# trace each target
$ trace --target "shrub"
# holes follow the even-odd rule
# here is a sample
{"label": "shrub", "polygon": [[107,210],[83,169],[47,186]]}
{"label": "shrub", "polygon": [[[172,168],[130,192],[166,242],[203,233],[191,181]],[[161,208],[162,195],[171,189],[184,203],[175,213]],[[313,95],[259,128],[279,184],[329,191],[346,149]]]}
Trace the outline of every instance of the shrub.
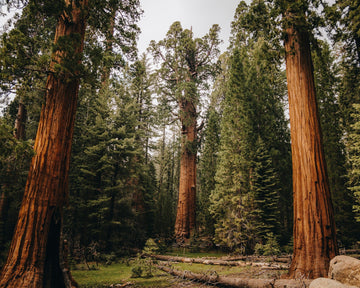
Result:
{"label": "shrub", "polygon": [[135,278],[142,277],[143,273],[144,271],[145,273],[144,278],[149,278],[153,277],[153,272],[152,274],[153,269],[152,267],[154,263],[154,262],[150,257],[146,257],[146,255],[150,255],[155,254],[157,253],[159,249],[157,245],[154,240],[150,238],[146,242],[145,246],[142,252],[142,254],[146,254],[144,259],[141,254],[138,254],[136,260],[135,258],[134,264],[136,265],[132,270],[133,273],[132,278]]}
{"label": "shrub", "polygon": [[266,242],[265,244],[257,243],[255,246],[255,254],[258,255],[270,256],[271,255],[279,255],[281,254],[280,247],[277,241],[275,235],[274,237],[273,233],[267,233],[266,238]]}
{"label": "shrub", "polygon": [[132,271],[131,279],[132,278],[140,278],[142,276],[142,272],[143,272],[141,267],[139,266],[134,266],[136,267],[132,268],[131,272]]}

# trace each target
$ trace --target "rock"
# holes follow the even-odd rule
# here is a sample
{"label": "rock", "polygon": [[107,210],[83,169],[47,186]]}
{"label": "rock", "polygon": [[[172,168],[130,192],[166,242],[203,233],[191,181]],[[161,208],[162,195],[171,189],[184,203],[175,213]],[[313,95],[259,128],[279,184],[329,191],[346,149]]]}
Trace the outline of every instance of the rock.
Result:
{"label": "rock", "polygon": [[355,258],[343,255],[334,257],[331,261],[330,265],[328,277],[335,280],[348,285],[353,285],[360,288],[360,260]]}
{"label": "rock", "polygon": [[309,288],[358,288],[355,286],[350,286],[334,280],[327,278],[318,278],[314,280],[313,280],[310,285]]}

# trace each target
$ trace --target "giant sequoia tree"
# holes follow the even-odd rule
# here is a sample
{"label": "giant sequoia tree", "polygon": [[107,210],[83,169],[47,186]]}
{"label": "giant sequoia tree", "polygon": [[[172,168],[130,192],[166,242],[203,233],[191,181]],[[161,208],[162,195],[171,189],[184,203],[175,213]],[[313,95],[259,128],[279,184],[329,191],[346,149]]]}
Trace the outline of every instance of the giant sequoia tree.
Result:
{"label": "giant sequoia tree", "polygon": [[55,48],[46,85],[46,102],[43,106],[37,135],[34,147],[36,154],[32,160],[24,195],[8,258],[1,275],[0,287],[64,287],[67,278],[61,268],[61,259],[60,238],[63,206],[67,198],[68,171],[79,83],[79,72],[85,32],[86,14],[88,7],[87,0],[76,3],[65,1],[66,7],[59,17],[55,37]]}
{"label": "giant sequoia tree", "polygon": [[294,203],[294,249],[292,262],[289,272],[290,277],[306,276],[312,278],[327,277],[330,259],[334,257],[337,253],[336,233],[330,192],[323,148],[321,131],[317,105],[310,48],[309,35],[305,13],[308,4],[304,1],[286,2],[284,17],[287,23],[286,30],[285,46],[286,54],[286,70],[288,85],[290,120],[291,127]]}
{"label": "giant sequoia tree", "polygon": [[219,28],[216,24],[211,28],[208,34],[201,38],[193,38],[193,34],[191,30],[183,30],[179,22],[175,22],[170,28],[165,39],[157,43],[152,42],[150,48],[155,58],[161,62],[161,67],[158,72],[163,84],[162,90],[169,98],[177,103],[179,112],[179,117],[181,124],[181,146],[180,173],[179,195],[175,230],[176,238],[179,240],[190,237],[195,228],[196,179],[196,158],[198,141],[197,136],[198,128],[197,121],[199,100],[199,96],[208,78],[214,73],[216,66],[214,62],[218,53],[218,47],[219,41],[218,36]]}
{"label": "giant sequoia tree", "polygon": [[[1,100],[6,99],[10,100],[12,95],[16,94],[15,98],[7,108],[4,114],[7,123],[13,126],[13,133],[15,138],[23,140],[28,139],[34,139],[39,118],[42,98],[50,56],[49,52],[54,35],[55,30],[48,33],[43,32],[56,25],[56,17],[47,12],[46,16],[37,9],[36,10],[34,1],[29,1],[28,5],[22,10],[21,16],[14,16],[14,25],[12,29],[2,33],[0,43],[0,96]],[[3,228],[3,237],[1,237],[4,242],[0,244],[0,249],[5,254],[7,251],[7,243],[11,240],[12,234],[16,221],[16,217],[20,203],[22,198],[28,170],[28,167],[19,174],[20,171],[16,171],[16,162],[9,166],[8,176],[0,177],[1,186],[0,193],[0,222]]]}

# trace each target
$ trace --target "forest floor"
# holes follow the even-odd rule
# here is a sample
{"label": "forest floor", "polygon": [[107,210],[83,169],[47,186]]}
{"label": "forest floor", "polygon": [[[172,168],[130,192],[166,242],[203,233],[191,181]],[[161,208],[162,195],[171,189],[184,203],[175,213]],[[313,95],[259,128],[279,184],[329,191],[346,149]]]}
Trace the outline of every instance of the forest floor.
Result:
{"label": "forest floor", "polygon": [[[132,278],[132,269],[138,265],[135,260],[124,259],[123,263],[118,263],[110,265],[96,265],[93,263],[89,266],[93,269],[89,270],[86,265],[77,265],[76,269],[72,271],[72,275],[82,288],[117,287],[126,287],[130,288],[141,287],[165,287],[170,288],[183,287],[192,288],[203,287],[201,288],[215,287],[210,283],[202,283],[195,281],[186,280],[180,275],[174,277],[165,272],[155,268],[155,266],[169,267],[174,270],[183,272],[188,271],[199,274],[209,276],[225,276],[238,278],[267,279],[278,279],[283,274],[287,272],[287,263],[275,264],[275,257],[242,257],[238,258],[230,257],[217,253],[209,253],[183,254],[171,253],[173,254],[159,257],[172,257],[172,261],[165,261],[157,260],[149,262],[142,262],[142,266],[150,265],[152,270],[153,277],[149,278],[144,277]],[[197,262],[203,260],[207,263],[189,263],[189,259],[196,259]],[[223,263],[216,263],[219,261]]]}

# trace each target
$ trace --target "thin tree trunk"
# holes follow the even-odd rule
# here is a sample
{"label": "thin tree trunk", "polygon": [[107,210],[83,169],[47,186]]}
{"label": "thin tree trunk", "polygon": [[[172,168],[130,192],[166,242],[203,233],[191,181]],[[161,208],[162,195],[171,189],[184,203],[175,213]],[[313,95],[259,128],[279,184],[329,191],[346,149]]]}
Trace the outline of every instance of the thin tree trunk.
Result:
{"label": "thin tree trunk", "polygon": [[331,199],[322,142],[322,138],[316,99],[311,55],[308,34],[304,31],[298,32],[291,27],[286,30],[287,37],[285,41],[286,59],[286,69],[288,85],[290,119],[293,175],[294,207],[294,247],[293,258],[288,277],[295,278],[304,277],[308,278],[327,277],[330,260],[337,254],[336,233]]}
{"label": "thin tree trunk", "polygon": [[[114,39],[113,37],[114,33],[115,20],[116,12],[116,8],[112,6],[111,16],[109,26],[109,28],[106,34],[106,38],[105,43],[106,43],[105,52],[105,57],[109,57],[112,52],[113,45]],[[103,89],[107,89],[109,84],[110,75],[111,67],[112,65],[105,60],[103,70],[103,72],[101,76],[101,86]]]}
{"label": "thin tree trunk", "polygon": [[179,194],[176,221],[175,224],[175,235],[178,242],[188,239],[195,228],[196,190],[196,160],[197,146],[196,111],[194,104],[190,101],[183,99],[180,104],[180,111],[182,128],[181,131],[182,134],[181,149]]}
{"label": "thin tree trunk", "polygon": [[46,101],[42,108],[39,125],[34,147],[36,154],[32,159],[25,191],[7,261],[2,271],[0,283],[0,287],[65,287],[65,279],[60,262],[61,262],[60,238],[62,221],[63,206],[68,196],[68,173],[71,147],[79,83],[76,70],[72,75],[65,73],[56,74],[53,67],[57,63],[63,63],[65,57],[79,56],[82,51],[85,31],[85,11],[87,8],[87,0],[80,1],[81,7],[77,7],[74,1],[66,1],[67,6],[72,3],[71,15],[64,11],[60,17],[56,28],[55,43],[57,43],[60,37],[80,35],[80,38],[70,37],[75,40],[73,44],[75,50],[74,55],[67,55],[65,51],[59,51],[54,54],[50,69],[53,73],[49,74],[46,85]]}
{"label": "thin tree trunk", "polygon": [[24,140],[26,135],[25,132],[25,127],[27,115],[27,113],[25,105],[20,100],[17,116],[15,122],[14,136],[16,139],[20,139]]}

